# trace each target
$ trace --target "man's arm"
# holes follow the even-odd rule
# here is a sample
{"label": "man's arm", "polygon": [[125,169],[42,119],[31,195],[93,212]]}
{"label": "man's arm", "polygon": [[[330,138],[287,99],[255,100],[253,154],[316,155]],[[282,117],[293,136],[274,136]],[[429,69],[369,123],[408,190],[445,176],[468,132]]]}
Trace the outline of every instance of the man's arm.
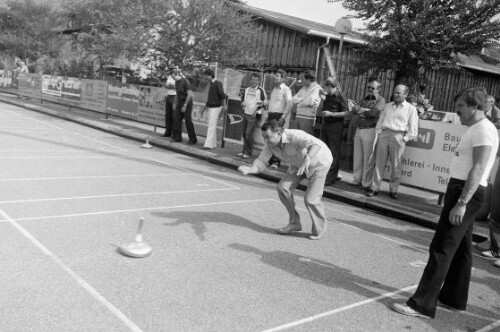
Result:
{"label": "man's arm", "polygon": [[284,105],[285,108],[282,116],[279,121],[279,123],[282,127],[283,126],[286,120],[286,119],[289,115],[293,106],[291,90],[289,88],[285,88],[284,91],[285,107]]}
{"label": "man's arm", "polygon": [[266,165],[267,161],[271,158],[272,154],[271,150],[267,144],[265,144],[263,149],[259,155],[257,159],[255,159],[252,165],[253,166],[240,166],[238,169],[243,175],[256,174],[260,173],[266,169]]}
{"label": "man's arm", "polygon": [[313,144],[309,146],[308,151],[304,157],[302,163],[301,167],[297,170],[297,175],[301,175],[306,171],[309,166],[311,159],[314,158],[319,151],[321,147],[317,144]]}
{"label": "man's arm", "polygon": [[378,117],[379,115],[383,110],[385,106],[385,100],[382,96],[377,102],[375,106],[376,107],[368,108],[363,112],[364,117],[368,119],[372,119]]}
{"label": "man's arm", "polygon": [[404,137],[403,138],[404,141],[407,142],[416,138],[418,133],[418,114],[415,107],[411,105],[410,107],[410,111],[409,126],[408,131]]}
{"label": "man's arm", "polygon": [[452,225],[459,225],[462,221],[466,210],[466,206],[476,191],[479,185],[489,159],[492,147],[488,145],[479,146],[473,147],[473,164],[472,168],[469,172],[468,176],[459,199],[451,211],[450,210],[449,220]]}

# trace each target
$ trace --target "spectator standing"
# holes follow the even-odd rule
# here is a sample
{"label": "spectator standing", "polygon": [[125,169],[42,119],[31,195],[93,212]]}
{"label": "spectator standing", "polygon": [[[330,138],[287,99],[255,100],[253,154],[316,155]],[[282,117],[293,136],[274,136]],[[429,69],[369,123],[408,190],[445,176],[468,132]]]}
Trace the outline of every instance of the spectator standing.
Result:
{"label": "spectator standing", "polygon": [[489,173],[493,165],[498,146],[498,135],[496,129],[487,119],[482,108],[485,102],[486,92],[484,88],[470,88],[462,91],[454,98],[455,109],[462,123],[469,127],[464,134],[455,150],[455,155],[450,164],[450,179],[446,191],[444,204],[435,234],[429,248],[429,259],[415,293],[405,304],[395,303],[391,306],[395,311],[407,315],[428,318],[435,318],[437,304],[454,310],[466,310],[472,265],[472,242],[473,224],[475,217],[481,206]]}
{"label": "spectator standing", "polygon": [[293,103],[297,105],[297,109],[295,121],[296,128],[304,131],[311,135],[315,134],[313,129],[316,116],[316,111],[321,100],[320,93],[323,90],[320,85],[316,82],[316,78],[314,72],[310,70],[306,70],[303,74],[303,86],[292,99]]}
{"label": "spectator standing", "polygon": [[500,109],[498,109],[495,105],[495,99],[493,96],[489,95],[487,97],[487,102],[485,107],[485,111],[484,111],[487,118],[489,120],[494,124],[497,129],[500,129]]}
{"label": "spectator standing", "polygon": [[[292,94],[290,88],[285,84],[286,72],[282,69],[278,69],[274,76],[274,87],[271,93],[268,108],[267,121],[276,120],[280,127],[284,127],[286,120],[289,116],[293,105],[292,102]],[[270,169],[277,169],[280,165],[280,160],[273,155],[269,161]]]}
{"label": "spectator standing", "polygon": [[341,142],[342,141],[344,126],[344,117],[348,114],[349,110],[348,101],[344,94],[340,90],[339,82],[335,79],[329,76],[325,81],[326,94],[323,101],[322,117],[323,115],[320,137],[323,142],[327,145],[331,152],[333,159],[331,166],[326,179],[325,186],[330,186],[334,184],[337,179],[339,174]]}
{"label": "spectator standing", "polygon": [[277,231],[281,234],[289,234],[302,230],[299,213],[296,211],[293,192],[305,177],[309,180],[307,189],[303,199],[312,220],[312,233],[308,239],[315,240],[320,239],[326,232],[327,224],[322,198],[326,177],[332,161],[332,156],[327,146],[320,140],[300,130],[290,129],[283,129],[275,119],[265,123],[262,127],[262,133],[265,143],[264,147],[258,158],[253,161],[253,166],[240,166],[238,170],[244,175],[260,173],[265,170],[267,162],[272,154],[287,162],[290,166],[278,185],[278,194],[281,201],[289,213],[289,224]]}
{"label": "spectator standing", "polygon": [[353,114],[357,116],[356,120],[356,129],[353,146],[353,185],[364,187],[366,191],[370,190],[373,179],[373,175],[375,162],[374,154],[376,134],[376,126],[380,113],[385,108],[385,98],[379,94],[381,84],[376,80],[373,79],[368,82],[367,89],[367,95],[360,101],[358,105],[353,106]]}
{"label": "spectator standing", "polygon": [[380,116],[376,126],[376,131],[378,135],[378,140],[376,146],[375,165],[371,189],[368,191],[367,196],[371,197],[378,194],[383,178],[387,162],[390,157],[391,163],[391,174],[389,183],[390,191],[389,196],[393,199],[398,199],[398,190],[401,178],[401,158],[407,142],[416,138],[418,131],[418,117],[416,108],[405,100],[408,95],[408,88],[404,85],[399,85],[395,88],[393,97],[394,101],[385,105],[384,110]]}
{"label": "spectator standing", "polygon": [[189,139],[188,144],[192,145],[197,143],[197,140],[194,127],[192,120],[193,96],[190,83],[188,79],[182,76],[180,69],[174,69],[172,73],[173,78],[175,79],[176,95],[174,106],[172,134],[172,142],[182,142],[182,121],[184,118]]}
{"label": "spectator standing", "polygon": [[216,80],[214,72],[210,69],[206,69],[204,72],[205,77],[210,80],[210,84],[208,94],[206,105],[208,121],[207,135],[206,140],[204,146],[205,149],[213,149],[217,147],[217,122],[220,114],[223,108],[226,108],[226,104],[227,96],[224,92],[223,86],[222,82]]}
{"label": "spectator standing", "polygon": [[164,137],[171,137],[172,135],[173,116],[174,110],[174,106],[176,95],[176,82],[172,75],[173,68],[172,68],[166,80],[166,86],[167,94],[165,106],[165,130]]}
{"label": "spectator standing", "polygon": [[253,150],[253,145],[254,141],[253,136],[258,124],[261,120],[262,110],[266,101],[266,96],[264,90],[259,86],[261,79],[260,75],[256,73],[251,73],[250,86],[246,88],[242,100],[242,106],[244,110],[243,126],[242,130],[244,143],[242,152],[237,155],[244,159],[246,159],[252,156]]}

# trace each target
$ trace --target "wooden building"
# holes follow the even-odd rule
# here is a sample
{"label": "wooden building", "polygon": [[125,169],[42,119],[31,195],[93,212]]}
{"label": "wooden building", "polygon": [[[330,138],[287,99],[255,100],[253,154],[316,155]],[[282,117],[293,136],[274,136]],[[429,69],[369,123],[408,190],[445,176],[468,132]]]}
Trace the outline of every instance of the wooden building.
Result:
{"label": "wooden building", "polygon": [[[262,35],[252,44],[253,51],[263,59],[262,67],[264,71],[271,72],[283,67],[291,76],[297,77],[304,70],[311,69],[316,71],[319,82],[332,74],[328,65],[329,57],[334,66],[333,73],[339,80],[343,90],[350,100],[360,100],[366,92],[367,75],[359,76],[347,76],[345,66],[354,55],[352,45],[364,43],[362,36],[355,32],[349,33],[344,36],[344,44],[340,65],[335,67],[341,36],[333,27],[334,21],[331,26],[279,13],[249,6],[245,4],[233,4],[237,9],[251,14],[262,27]],[[436,110],[451,111],[453,97],[461,88],[473,86],[484,86],[497,100],[500,96],[500,64],[489,54],[475,57],[459,56],[461,70],[440,70],[427,73],[428,83],[425,89],[424,93]],[[382,84],[381,94],[387,99],[391,96],[394,86],[394,82],[391,72],[387,72],[378,77]]]}

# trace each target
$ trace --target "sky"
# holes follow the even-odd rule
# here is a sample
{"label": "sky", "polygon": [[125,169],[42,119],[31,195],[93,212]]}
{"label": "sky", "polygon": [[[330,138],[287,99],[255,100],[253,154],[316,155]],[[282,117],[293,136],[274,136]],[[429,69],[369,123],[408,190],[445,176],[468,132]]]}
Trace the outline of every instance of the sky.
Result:
{"label": "sky", "polygon": [[[340,2],[329,0],[246,0],[247,4],[251,6],[278,12],[289,15],[333,26],[335,25],[336,20],[351,13],[344,8]],[[364,27],[362,21],[351,19],[353,25],[353,29],[358,30]]]}

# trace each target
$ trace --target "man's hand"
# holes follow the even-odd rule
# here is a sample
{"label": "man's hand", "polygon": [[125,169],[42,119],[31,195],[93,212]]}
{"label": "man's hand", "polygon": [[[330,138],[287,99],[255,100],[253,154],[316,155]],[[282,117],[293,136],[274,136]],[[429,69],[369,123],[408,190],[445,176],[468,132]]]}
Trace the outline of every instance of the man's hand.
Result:
{"label": "man's hand", "polygon": [[466,209],[466,205],[460,205],[456,204],[452,209],[450,212],[449,217],[450,224],[456,226],[460,225],[462,223],[464,214],[465,214]]}
{"label": "man's hand", "polygon": [[184,113],[186,112],[187,108],[186,104],[185,106],[184,104],[181,109],[181,112]]}
{"label": "man's hand", "polygon": [[322,115],[325,117],[333,117],[335,115],[334,112],[328,111],[322,111]]}
{"label": "man's hand", "polygon": [[247,175],[250,174],[251,168],[252,167],[246,166],[240,166],[239,168],[238,166],[238,171],[242,173],[243,175]]}
{"label": "man's hand", "polygon": [[281,127],[283,127],[285,123],[285,117],[284,119],[283,117],[278,120],[278,125]]}
{"label": "man's hand", "polygon": [[297,174],[299,176],[301,176],[306,170],[309,166],[310,162],[310,157],[307,153],[304,157],[301,167],[298,169]]}

